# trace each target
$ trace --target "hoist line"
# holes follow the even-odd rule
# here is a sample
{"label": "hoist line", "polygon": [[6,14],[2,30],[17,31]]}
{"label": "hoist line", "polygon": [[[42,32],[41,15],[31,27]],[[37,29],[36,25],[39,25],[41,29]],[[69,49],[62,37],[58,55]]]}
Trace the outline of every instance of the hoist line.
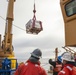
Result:
{"label": "hoist line", "polygon": [[[25,29],[21,28],[18,26],[14,24],[12,25],[15,26],[15,27],[20,29],[26,31]],[[0,16],[5,22],[7,20],[5,19],[1,16]]]}

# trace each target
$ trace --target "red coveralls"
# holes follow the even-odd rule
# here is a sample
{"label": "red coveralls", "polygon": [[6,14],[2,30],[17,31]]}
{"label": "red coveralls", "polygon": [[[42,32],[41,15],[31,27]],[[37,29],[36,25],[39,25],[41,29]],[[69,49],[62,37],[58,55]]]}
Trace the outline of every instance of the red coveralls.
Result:
{"label": "red coveralls", "polygon": [[72,71],[73,65],[69,64],[65,64],[67,65],[64,65],[63,69],[57,74],[59,75],[72,75]]}
{"label": "red coveralls", "polygon": [[32,63],[29,59],[26,63],[19,66],[14,75],[47,75],[46,71],[40,66],[40,63]]}

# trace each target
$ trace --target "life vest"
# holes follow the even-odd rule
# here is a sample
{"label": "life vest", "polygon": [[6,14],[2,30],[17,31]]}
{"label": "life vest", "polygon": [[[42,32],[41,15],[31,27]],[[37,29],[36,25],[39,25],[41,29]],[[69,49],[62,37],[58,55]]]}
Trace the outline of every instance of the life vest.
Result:
{"label": "life vest", "polygon": [[56,72],[57,72],[61,71],[62,67],[62,64],[58,64],[56,61],[56,66],[53,70]]}

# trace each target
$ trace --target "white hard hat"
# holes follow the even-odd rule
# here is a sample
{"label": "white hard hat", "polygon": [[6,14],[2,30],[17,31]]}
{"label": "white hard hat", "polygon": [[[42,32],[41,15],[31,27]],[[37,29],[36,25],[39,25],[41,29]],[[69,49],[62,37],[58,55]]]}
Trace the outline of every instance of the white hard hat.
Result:
{"label": "white hard hat", "polygon": [[71,52],[67,52],[63,53],[63,54],[61,58],[63,60],[74,62],[74,60],[72,56]]}

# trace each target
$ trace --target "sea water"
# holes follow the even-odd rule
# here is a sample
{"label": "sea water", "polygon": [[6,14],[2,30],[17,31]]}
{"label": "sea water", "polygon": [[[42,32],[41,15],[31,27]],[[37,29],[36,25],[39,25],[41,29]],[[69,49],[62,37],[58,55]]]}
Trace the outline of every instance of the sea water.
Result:
{"label": "sea water", "polygon": [[[49,61],[49,58],[42,58],[40,59],[41,65],[42,67],[48,71],[50,65],[48,61]],[[25,62],[29,59],[18,59],[18,63]]]}

